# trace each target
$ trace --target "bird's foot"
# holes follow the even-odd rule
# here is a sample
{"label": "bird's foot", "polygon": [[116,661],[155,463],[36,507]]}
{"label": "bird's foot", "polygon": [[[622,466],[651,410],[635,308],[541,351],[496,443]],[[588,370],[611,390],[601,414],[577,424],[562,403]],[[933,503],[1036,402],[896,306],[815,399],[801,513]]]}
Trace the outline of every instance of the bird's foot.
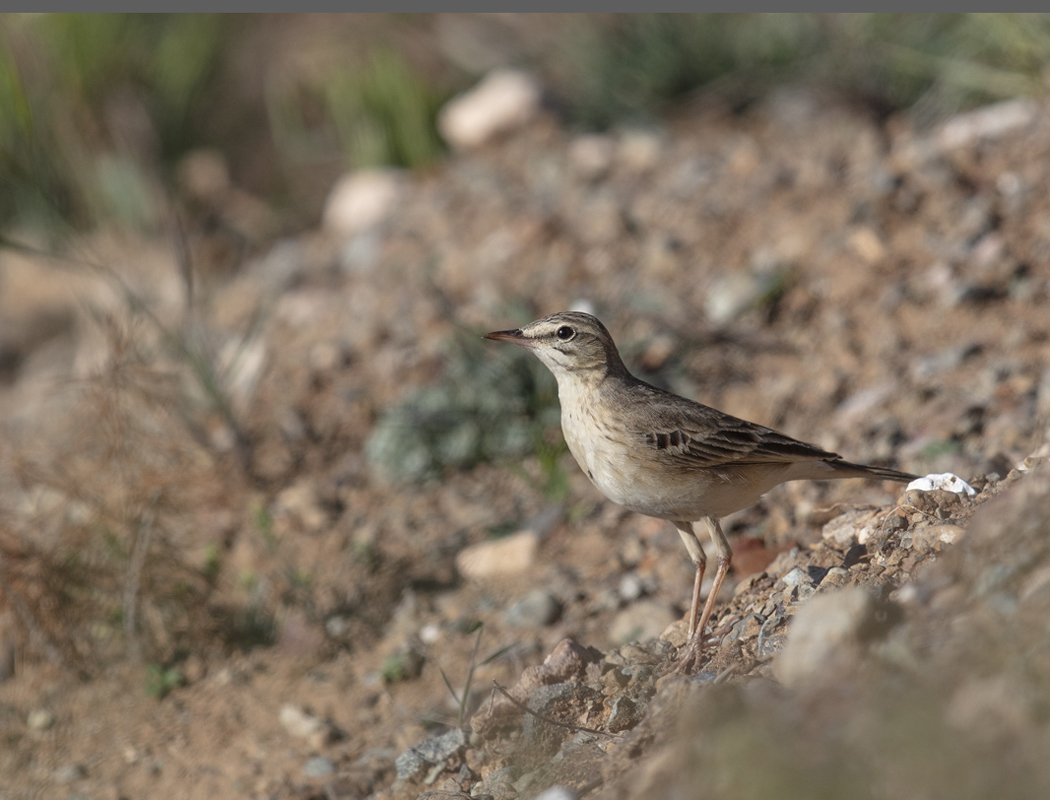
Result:
{"label": "bird's foot", "polygon": [[703,662],[703,649],[704,639],[702,630],[697,630],[690,638],[686,644],[684,654],[680,656],[673,670],[673,674],[684,675],[692,675],[700,672]]}

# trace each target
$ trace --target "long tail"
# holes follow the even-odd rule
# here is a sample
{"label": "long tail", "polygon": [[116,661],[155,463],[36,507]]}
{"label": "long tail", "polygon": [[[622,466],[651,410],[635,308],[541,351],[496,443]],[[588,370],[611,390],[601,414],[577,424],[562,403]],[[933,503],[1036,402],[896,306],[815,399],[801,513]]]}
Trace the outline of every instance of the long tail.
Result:
{"label": "long tail", "polygon": [[838,460],[828,460],[824,462],[836,472],[841,473],[833,477],[863,477],[880,480],[888,480],[900,482],[910,482],[920,477],[915,475],[887,468],[856,464],[837,459]]}

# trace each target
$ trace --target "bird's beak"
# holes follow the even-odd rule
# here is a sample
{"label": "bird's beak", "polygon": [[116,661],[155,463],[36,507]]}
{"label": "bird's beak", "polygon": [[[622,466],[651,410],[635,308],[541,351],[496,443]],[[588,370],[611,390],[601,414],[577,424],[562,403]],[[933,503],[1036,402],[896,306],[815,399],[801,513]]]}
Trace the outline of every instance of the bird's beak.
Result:
{"label": "bird's beak", "polygon": [[514,329],[512,330],[498,331],[485,334],[483,338],[492,340],[512,343],[521,346],[529,348],[533,347],[534,341],[524,335],[521,329]]}

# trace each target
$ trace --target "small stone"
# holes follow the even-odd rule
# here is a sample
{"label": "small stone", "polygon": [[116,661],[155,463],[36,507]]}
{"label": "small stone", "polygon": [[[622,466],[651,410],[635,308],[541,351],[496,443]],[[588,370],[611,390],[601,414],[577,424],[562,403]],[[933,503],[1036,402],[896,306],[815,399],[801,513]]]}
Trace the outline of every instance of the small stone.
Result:
{"label": "small stone", "polygon": [[570,164],[579,175],[586,180],[596,180],[602,177],[611,167],[613,160],[615,148],[613,140],[608,136],[596,134],[589,134],[576,137],[569,146],[568,153]]}
{"label": "small stone", "polygon": [[942,125],[936,137],[937,144],[943,151],[970,145],[981,139],[996,139],[1012,131],[1031,125],[1038,118],[1039,106],[1035,101],[1029,98],[1018,98],[995,103],[967,112],[956,115]]}
{"label": "small stone", "polygon": [[415,776],[427,765],[438,765],[467,746],[466,736],[461,728],[454,728],[443,734],[429,738],[415,746],[407,749],[394,761],[398,779],[407,779]]}
{"label": "small stone", "polygon": [[344,616],[336,614],[326,620],[324,625],[326,633],[333,638],[338,638],[343,636],[347,631],[349,627],[348,620]]}
{"label": "small stone", "polygon": [[665,629],[660,636],[660,640],[669,644],[677,648],[684,646],[689,639],[688,626],[684,619],[676,619],[669,625]]}
{"label": "small stone", "polygon": [[856,256],[869,265],[875,264],[885,259],[887,252],[885,246],[879,237],[870,227],[858,227],[849,236],[848,243],[850,248]]}
{"label": "small stone", "polygon": [[618,613],[610,626],[609,637],[614,643],[625,643],[633,641],[645,641],[659,637],[677,617],[666,604],[653,600],[642,600],[627,607]]}
{"label": "small stone", "polygon": [[361,170],[344,175],[335,185],[327,198],[323,214],[323,227],[335,234],[347,237],[378,226],[385,221],[397,206],[404,191],[404,177],[400,171],[388,168]]}
{"label": "small stone", "polygon": [[426,762],[418,752],[413,748],[408,748],[399,755],[395,761],[395,769],[397,780],[408,780],[414,777],[426,766]]}
{"label": "small stone", "polygon": [[279,712],[279,721],[283,728],[291,735],[297,738],[309,739],[313,743],[327,743],[335,738],[335,728],[330,722],[318,716],[312,714],[300,707],[293,704],[283,704]]}
{"label": "small stone", "polygon": [[663,147],[663,137],[655,130],[640,129],[626,130],[621,136],[616,156],[618,162],[628,169],[635,172],[644,172],[652,169],[659,163]]}
{"label": "small stone", "polygon": [[850,578],[848,570],[842,567],[832,567],[827,572],[819,587],[822,592],[826,592],[835,588],[839,588],[848,584]]}
{"label": "small stone", "polygon": [[950,524],[914,528],[901,536],[901,547],[911,549],[917,552],[922,553],[941,550],[944,546],[953,544],[965,535],[965,530],[959,526]]}
{"label": "small stone", "polygon": [[502,538],[481,542],[464,548],[456,557],[456,566],[462,576],[469,579],[477,579],[518,574],[525,571],[534,563],[538,545],[538,537],[531,531],[522,531]]}
{"label": "small stone", "polygon": [[800,567],[796,567],[779,579],[785,584],[790,587],[798,586],[806,584],[812,584],[812,581],[808,573]]}
{"label": "small stone", "polygon": [[640,598],[644,592],[645,588],[643,581],[636,573],[632,572],[624,575],[621,579],[618,591],[622,600],[628,603],[634,602]]}
{"label": "small stone", "polygon": [[604,688],[611,690],[620,690],[627,686],[631,678],[623,668],[613,668],[603,675],[600,682]]}
{"label": "small stone", "polygon": [[567,787],[558,785],[551,787],[534,796],[533,800],[578,800],[579,795]]}
{"label": "small stone", "polygon": [[644,715],[645,706],[633,701],[625,695],[620,695],[613,703],[607,725],[609,731],[615,733],[631,729],[639,723]]}
{"label": "small stone", "polygon": [[774,666],[774,675],[787,686],[796,686],[815,680],[826,679],[834,667],[851,664],[859,658],[859,645],[877,631],[879,620],[888,616],[877,614],[876,603],[867,591],[857,586],[838,591],[818,594],[800,608],[791,625],[784,648],[777,656]]}
{"label": "small stone", "polygon": [[534,589],[513,603],[503,614],[504,621],[510,626],[522,628],[529,627],[544,627],[556,621],[562,612],[562,605],[552,593],[544,589]]}
{"label": "small stone", "polygon": [[718,277],[707,293],[704,303],[704,312],[713,325],[726,324],[756,305],[761,295],[762,289],[760,281],[753,275],[749,273],[736,272]]}
{"label": "small stone", "polygon": [[492,72],[473,88],[450,101],[439,112],[438,129],[444,139],[455,149],[475,148],[487,142],[497,135],[522,126],[536,114],[540,107],[542,91],[538,81],[532,76],[519,70],[501,69]]}
{"label": "small stone", "polygon": [[59,784],[67,784],[75,782],[86,777],[88,773],[86,768],[83,764],[74,762],[57,768],[54,773],[54,781]]}
{"label": "small stone", "polygon": [[937,474],[930,474],[911,481],[906,488],[906,496],[911,496],[913,492],[924,492],[928,493],[943,492],[948,492],[960,495],[973,496],[977,493],[968,483],[953,473],[941,473]]}
{"label": "small stone", "polygon": [[908,520],[902,515],[894,513],[888,516],[884,524],[884,529],[889,532],[898,532],[904,530],[908,527]]}
{"label": "small stone", "polygon": [[870,509],[858,509],[854,508],[836,516],[823,525],[822,534],[823,539],[832,541],[840,545],[845,545],[855,542],[866,543],[880,526],[877,511]]}
{"label": "small stone", "polygon": [[496,798],[515,797],[514,783],[522,774],[521,766],[511,765],[494,771],[489,774],[478,784],[473,787],[472,796],[479,797],[487,795]]}
{"label": "small stone", "polygon": [[54,725],[55,719],[51,712],[43,709],[36,709],[28,713],[27,720],[27,725],[31,730],[42,731],[49,729]]}
{"label": "small stone", "polygon": [[722,645],[733,643],[738,640],[749,640],[757,637],[765,619],[757,615],[752,613],[735,623],[730,630],[722,639]]}
{"label": "small stone", "polygon": [[303,773],[307,778],[320,779],[326,778],[332,775],[335,771],[334,763],[330,759],[320,756],[310,758],[306,761],[303,767]]}

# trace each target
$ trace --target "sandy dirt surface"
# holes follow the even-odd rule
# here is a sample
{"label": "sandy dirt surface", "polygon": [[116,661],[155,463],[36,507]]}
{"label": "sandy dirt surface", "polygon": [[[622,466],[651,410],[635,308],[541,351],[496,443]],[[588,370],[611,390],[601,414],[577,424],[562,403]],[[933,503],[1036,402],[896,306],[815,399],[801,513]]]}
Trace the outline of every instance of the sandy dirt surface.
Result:
{"label": "sandy dirt surface", "polygon": [[[659,127],[582,137],[547,116],[476,152],[454,156],[427,174],[399,177],[397,205],[376,226],[344,237],[320,231],[278,243],[236,272],[201,273],[189,315],[175,259],[167,244],[111,235],[84,242],[81,254],[120,276],[155,316],[147,321],[114,291],[111,277],[6,252],[0,261],[4,382],[2,635],[7,679],[0,686],[0,798],[528,798],[560,785],[573,797],[856,797],[1047,796],[1050,676],[1047,436],[1050,404],[1050,114],[1034,102],[985,109],[924,132],[800,89],[783,90],[740,115],[700,100]],[[671,675],[693,572],[673,526],[621,510],[596,493],[548,428],[546,448],[400,485],[381,477],[365,446],[389,409],[427,387],[447,387],[509,357],[479,335],[585,302],[612,330],[628,364],[641,378],[860,461],[970,479],[977,495],[904,492],[900,485],[854,481],[788,484],[724,522],[737,556],[713,620],[706,666],[690,679]],[[229,390],[225,414],[210,406],[188,359],[158,333],[161,327],[212,353]],[[498,545],[493,572],[464,569],[464,550],[479,558]],[[496,392],[467,408],[515,406]],[[203,232],[188,241],[198,255],[213,244]]]}

